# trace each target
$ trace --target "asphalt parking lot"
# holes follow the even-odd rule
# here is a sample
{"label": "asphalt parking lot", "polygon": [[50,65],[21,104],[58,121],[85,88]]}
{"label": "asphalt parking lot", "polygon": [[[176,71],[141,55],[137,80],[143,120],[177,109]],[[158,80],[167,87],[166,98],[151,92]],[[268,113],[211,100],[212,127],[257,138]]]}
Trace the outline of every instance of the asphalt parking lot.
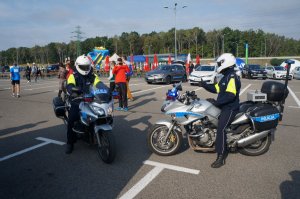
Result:
{"label": "asphalt parking lot", "polygon": [[[186,141],[178,154],[168,157],[161,157],[151,153],[148,149],[146,143],[147,129],[158,120],[165,116],[159,111],[167,90],[172,85],[147,85],[143,79],[136,78],[131,80],[131,87],[135,100],[129,103],[129,112],[115,112],[115,123],[113,132],[115,136],[117,145],[117,155],[115,161],[110,165],[105,164],[98,158],[96,150],[79,140],[76,144],[74,152],[70,155],[64,154],[64,142],[66,142],[66,128],[61,120],[55,117],[52,107],[52,98],[57,95],[58,81],[54,79],[41,80],[31,85],[26,84],[24,79],[21,83],[21,99],[13,98],[9,89],[10,85],[9,80],[0,80],[0,198],[133,198],[243,198],[300,198],[300,96],[300,80],[293,80],[289,82],[290,93],[286,101],[283,120],[278,126],[274,141],[266,154],[256,157],[244,156],[238,153],[230,154],[225,165],[219,169],[213,169],[209,166],[216,159],[216,154],[196,152],[189,148]],[[242,79],[241,102],[247,99],[246,91],[260,89],[262,83],[269,80],[252,80]],[[216,97],[201,88],[184,83],[183,90],[195,90],[200,98]],[[106,78],[102,78],[104,82],[108,82]]]}

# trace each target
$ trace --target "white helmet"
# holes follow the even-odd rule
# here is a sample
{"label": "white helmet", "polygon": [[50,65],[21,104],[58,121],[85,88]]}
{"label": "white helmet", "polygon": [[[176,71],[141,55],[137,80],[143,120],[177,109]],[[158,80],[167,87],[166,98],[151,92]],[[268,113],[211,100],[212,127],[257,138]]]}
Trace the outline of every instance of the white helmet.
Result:
{"label": "white helmet", "polygon": [[76,60],[75,65],[75,66],[78,72],[82,75],[86,75],[90,72],[91,68],[91,64],[92,64],[90,59],[86,56],[84,55],[79,56]]}
{"label": "white helmet", "polygon": [[230,53],[226,53],[222,54],[219,58],[218,56],[217,63],[218,67],[217,72],[220,73],[225,69],[233,66],[236,64],[236,58]]}

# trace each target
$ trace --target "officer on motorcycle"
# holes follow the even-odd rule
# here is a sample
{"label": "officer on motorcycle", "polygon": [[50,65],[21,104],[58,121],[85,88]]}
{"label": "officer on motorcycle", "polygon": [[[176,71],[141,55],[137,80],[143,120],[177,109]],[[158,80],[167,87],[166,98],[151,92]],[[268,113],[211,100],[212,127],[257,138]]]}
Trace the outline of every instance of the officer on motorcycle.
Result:
{"label": "officer on motorcycle", "polygon": [[[91,60],[86,56],[85,55],[81,55],[76,59],[75,66],[76,69],[74,71],[67,79],[67,91],[71,99],[72,98],[79,96],[78,95],[89,92],[89,88],[91,84],[95,85],[95,86],[100,82],[101,82],[99,78],[96,74],[93,73]],[[67,141],[66,154],[70,154],[73,150],[74,144],[76,141],[76,135],[74,131],[72,129],[74,126],[74,122],[79,120],[80,119],[79,114],[79,101],[71,101],[70,99],[71,106],[68,113]]]}
{"label": "officer on motorcycle", "polygon": [[225,160],[228,154],[226,143],[227,138],[225,130],[226,127],[231,124],[231,123],[238,112],[239,108],[239,96],[241,85],[240,79],[236,74],[234,68],[236,63],[236,59],[232,54],[228,53],[224,53],[217,59],[217,63],[218,67],[217,72],[223,74],[223,76],[219,83],[214,85],[210,85],[203,81],[199,82],[199,86],[201,86],[210,92],[214,93],[218,93],[217,100],[208,100],[213,104],[221,109],[219,117],[216,140],[216,145],[217,159],[211,165],[212,168],[219,168],[225,164]]}

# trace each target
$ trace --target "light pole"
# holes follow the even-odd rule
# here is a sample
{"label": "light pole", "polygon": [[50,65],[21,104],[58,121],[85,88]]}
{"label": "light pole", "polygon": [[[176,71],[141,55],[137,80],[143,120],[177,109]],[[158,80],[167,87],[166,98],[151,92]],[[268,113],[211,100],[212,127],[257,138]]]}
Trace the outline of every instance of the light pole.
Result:
{"label": "light pole", "polygon": [[237,44],[236,45],[236,57],[238,57],[238,46],[239,42],[237,41],[233,43]]}
{"label": "light pole", "polygon": [[224,54],[225,52],[224,48],[224,44],[225,36],[226,34],[221,35],[223,36],[222,46],[222,50]]}
{"label": "light pole", "polygon": [[[179,4],[175,3],[174,6],[173,10],[174,8],[175,19],[175,29],[174,27],[175,31],[175,40],[174,38],[175,42],[174,40],[175,46],[174,44],[175,48],[175,60],[177,60],[177,45],[176,30],[176,19],[177,5]],[[165,6],[164,8],[168,9],[170,7]],[[182,8],[186,8],[188,6],[182,6]]]}

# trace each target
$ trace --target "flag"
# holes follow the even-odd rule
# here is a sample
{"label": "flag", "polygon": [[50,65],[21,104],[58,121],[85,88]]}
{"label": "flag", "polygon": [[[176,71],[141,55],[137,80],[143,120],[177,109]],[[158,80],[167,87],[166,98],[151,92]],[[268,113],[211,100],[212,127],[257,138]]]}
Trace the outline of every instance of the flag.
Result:
{"label": "flag", "polygon": [[196,64],[200,64],[200,56],[198,54],[196,57]]}
{"label": "flag", "polygon": [[147,55],[146,58],[146,59],[144,63],[144,71],[146,71],[146,72],[150,70],[149,65],[149,59]]}
{"label": "flag", "polygon": [[191,60],[191,57],[190,52],[187,57],[186,64],[186,72],[189,73],[189,68]]}
{"label": "flag", "polygon": [[154,56],[153,65],[153,69],[157,68],[158,66],[158,59],[156,53]]}
{"label": "flag", "polygon": [[110,69],[109,64],[109,56],[106,56],[105,61],[105,67],[104,68],[105,72],[109,72]]}
{"label": "flag", "polygon": [[171,62],[171,55],[169,55],[168,59],[168,63],[170,66]]}

